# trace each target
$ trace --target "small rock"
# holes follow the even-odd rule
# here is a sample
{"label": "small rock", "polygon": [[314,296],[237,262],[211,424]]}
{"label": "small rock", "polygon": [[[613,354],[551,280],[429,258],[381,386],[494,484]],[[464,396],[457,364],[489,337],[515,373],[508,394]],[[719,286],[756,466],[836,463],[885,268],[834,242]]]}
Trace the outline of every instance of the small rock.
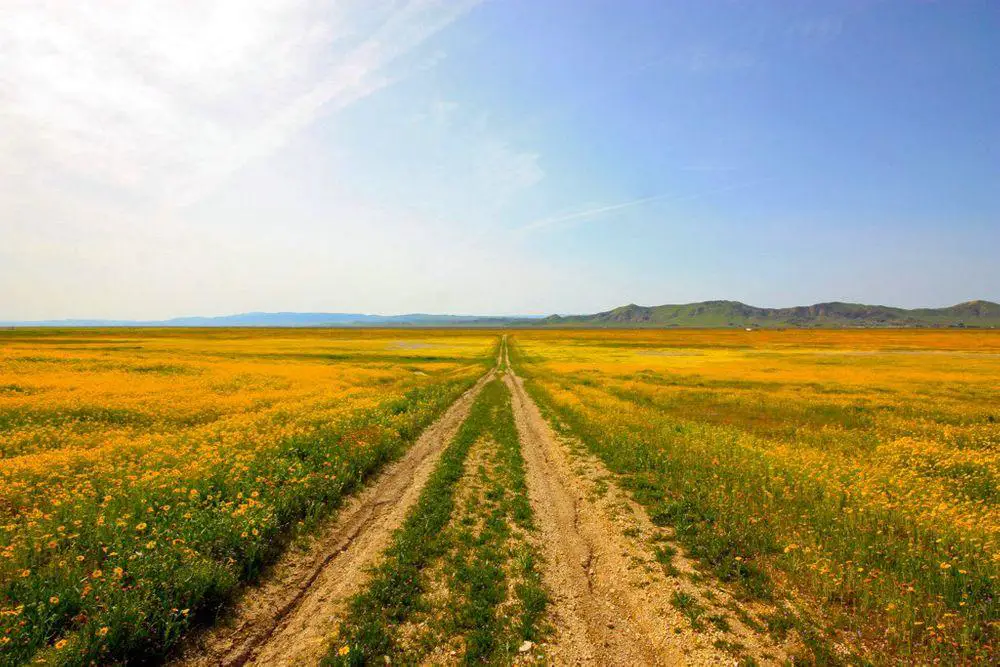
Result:
{"label": "small rock", "polygon": [[518,650],[519,653],[526,653],[532,649],[534,643],[528,640],[525,640],[520,646]]}

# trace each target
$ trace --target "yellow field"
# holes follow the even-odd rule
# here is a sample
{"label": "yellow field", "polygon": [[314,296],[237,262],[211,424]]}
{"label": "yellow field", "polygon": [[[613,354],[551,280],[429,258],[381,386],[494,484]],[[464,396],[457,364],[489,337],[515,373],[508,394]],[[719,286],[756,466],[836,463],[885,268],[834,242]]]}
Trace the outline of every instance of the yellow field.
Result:
{"label": "yellow field", "polygon": [[386,460],[393,457],[491,364],[496,334],[389,331],[68,331],[0,331],[0,659],[3,664],[47,656],[57,662],[100,658],[105,652],[138,658],[174,639],[198,612],[208,613],[241,581],[248,580],[299,524],[324,514]]}
{"label": "yellow field", "polygon": [[[775,645],[794,644],[795,655],[820,663],[991,663],[999,656],[997,578],[1000,573],[1000,331],[928,331],[556,330],[531,329],[506,332],[510,362],[550,422],[565,435],[580,440],[701,569],[706,590],[736,595],[728,614]],[[502,336],[496,331],[415,330],[121,330],[25,330],[0,332],[0,665],[46,660],[50,665],[161,659],[192,625],[205,624],[295,538],[308,532],[409,444],[497,361]],[[510,401],[497,382],[485,391],[456,442],[467,450],[486,432],[502,444],[513,481],[491,491],[496,517],[514,510],[496,500],[516,487],[523,528],[532,522]],[[507,533],[499,531],[489,549],[464,536],[447,503],[433,493],[406,530],[423,535],[391,552],[418,576],[429,577],[409,551],[433,562],[432,539],[453,539],[455,572],[475,553],[492,567]],[[387,585],[365,593],[404,606],[420,598],[406,573],[379,571]],[[469,609],[493,609],[476,595],[504,597],[498,568],[465,571],[492,574],[494,589],[470,584],[465,598]],[[430,487],[465,484],[462,459],[446,456]],[[504,626],[486,628],[465,619],[492,651],[511,632]],[[532,634],[544,627],[545,593],[532,591]],[[657,555],[669,577],[683,577],[670,564],[671,550]],[[358,621],[356,645],[372,639],[369,626]],[[692,628],[701,633],[696,606],[686,604]],[[463,504],[464,519],[474,523],[478,505]],[[495,655],[517,656],[517,643]],[[750,655],[723,643],[730,656]]]}
{"label": "yellow field", "polygon": [[791,599],[802,609],[774,624],[807,627],[806,619],[836,631],[826,640],[851,646],[878,663],[890,655],[954,661],[995,659],[998,616],[995,581],[1000,573],[1000,518],[997,480],[1000,473],[1000,333],[924,331],[519,331],[514,338],[517,360],[541,404],[621,475],[658,521],[675,527],[686,548],[751,597]]}

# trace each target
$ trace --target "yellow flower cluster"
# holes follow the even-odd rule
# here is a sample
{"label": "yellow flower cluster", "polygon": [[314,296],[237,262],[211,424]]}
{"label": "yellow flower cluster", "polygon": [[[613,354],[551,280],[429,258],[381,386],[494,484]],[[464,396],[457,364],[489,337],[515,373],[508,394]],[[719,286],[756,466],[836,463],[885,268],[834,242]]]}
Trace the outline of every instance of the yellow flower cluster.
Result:
{"label": "yellow flower cluster", "polygon": [[692,550],[707,555],[722,574],[760,588],[765,577],[791,590],[811,592],[814,602],[850,631],[845,637],[863,637],[861,651],[874,656],[886,650],[928,659],[959,655],[968,660],[996,659],[997,580],[1000,564],[1000,331],[886,330],[804,331],[682,330],[580,331],[517,332],[514,352],[537,395],[619,473],[641,476],[643,488],[658,484],[654,511],[675,521]]}
{"label": "yellow flower cluster", "polygon": [[[58,648],[102,663],[128,647],[133,631],[116,632],[114,621],[146,627],[148,636],[176,637],[199,596],[223,593],[251,574],[272,540],[331,503],[398,450],[485,370],[498,337],[486,332],[328,330],[38,330],[0,332],[0,613],[0,663],[26,661]],[[183,612],[171,613],[170,601],[158,592],[168,582]]]}

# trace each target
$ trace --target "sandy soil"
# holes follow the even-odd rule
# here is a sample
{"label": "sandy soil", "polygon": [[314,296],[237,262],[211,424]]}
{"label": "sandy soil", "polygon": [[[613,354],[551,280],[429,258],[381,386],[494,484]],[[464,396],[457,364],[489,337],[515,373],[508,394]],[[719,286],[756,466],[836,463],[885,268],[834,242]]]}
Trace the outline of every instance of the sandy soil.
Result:
{"label": "sandy soil", "polygon": [[292,549],[272,568],[263,582],[247,591],[237,603],[230,617],[190,640],[174,664],[238,666],[246,664],[277,665],[317,664],[327,650],[329,642],[345,613],[347,601],[368,581],[367,571],[389,544],[392,533],[402,524],[434,468],[440,455],[466,418],[475,398],[495,372],[491,371],[462,396],[433,424],[427,429],[401,459],[391,465],[373,482],[348,502],[335,519],[304,551]]}
{"label": "sandy soil", "polygon": [[543,579],[552,597],[549,615],[555,631],[545,650],[548,659],[557,664],[615,664],[619,665],[736,664],[734,656],[712,645],[720,639],[741,644],[747,653],[766,663],[781,663],[787,656],[784,650],[729,617],[731,629],[724,633],[710,626],[698,632],[669,602],[676,591],[696,596],[707,609],[715,610],[733,601],[724,590],[712,590],[707,597],[716,602],[706,603],[705,590],[690,582],[695,567],[680,554],[673,561],[681,575],[669,577],[655,559],[651,542],[655,536],[663,545],[664,531],[653,525],[643,509],[612,483],[612,477],[595,457],[579,452],[571,453],[569,445],[555,435],[524,388],[522,380],[509,370],[503,378],[512,393],[512,402],[526,462],[529,494],[540,532],[544,559]]}

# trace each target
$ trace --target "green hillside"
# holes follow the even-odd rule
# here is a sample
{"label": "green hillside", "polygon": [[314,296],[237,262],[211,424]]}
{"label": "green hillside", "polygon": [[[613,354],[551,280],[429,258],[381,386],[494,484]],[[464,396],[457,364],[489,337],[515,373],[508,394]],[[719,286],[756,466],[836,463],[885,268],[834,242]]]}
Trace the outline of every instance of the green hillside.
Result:
{"label": "green hillside", "polygon": [[554,315],[538,322],[542,325],[561,326],[735,327],[1000,327],[1000,304],[981,300],[975,300],[943,308],[904,309],[886,306],[833,302],[786,308],[761,308],[734,301],[709,301],[687,304],[646,307],[631,304],[596,314],[567,316]]}

